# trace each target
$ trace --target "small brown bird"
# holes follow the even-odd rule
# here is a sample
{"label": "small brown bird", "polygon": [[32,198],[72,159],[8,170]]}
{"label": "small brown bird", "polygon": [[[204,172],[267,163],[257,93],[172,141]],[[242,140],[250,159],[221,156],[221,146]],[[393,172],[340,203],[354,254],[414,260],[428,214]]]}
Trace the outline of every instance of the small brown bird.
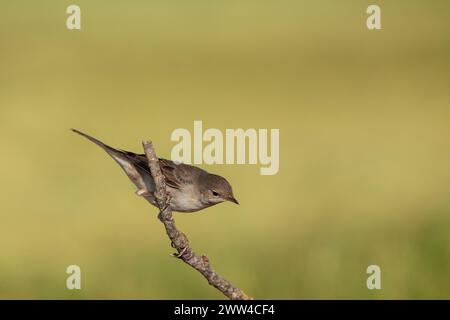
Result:
{"label": "small brown bird", "polygon": [[[159,162],[161,170],[165,178],[167,189],[171,197],[170,206],[173,211],[184,212],[195,212],[225,201],[230,201],[234,203],[239,204],[234,197],[231,186],[227,180],[219,175],[211,174],[206,171],[191,165],[183,164],[177,164],[173,161],[159,158]],[[157,207],[153,194],[155,190],[155,185],[149,169],[147,159],[144,154],[138,154],[121,150],[115,149],[92,137],[75,129],[71,130],[86,138],[102,148],[119,164],[128,176],[138,188],[137,194],[143,196],[151,203]]]}

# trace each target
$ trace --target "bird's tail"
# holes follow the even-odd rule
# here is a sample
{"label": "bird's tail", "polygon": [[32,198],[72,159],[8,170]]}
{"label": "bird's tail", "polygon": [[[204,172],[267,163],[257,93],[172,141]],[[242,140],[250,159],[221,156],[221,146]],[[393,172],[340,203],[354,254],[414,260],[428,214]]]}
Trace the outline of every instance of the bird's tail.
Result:
{"label": "bird's tail", "polygon": [[116,154],[121,153],[120,151],[113,148],[107,145],[95,138],[91,136],[76,129],[74,129],[72,128],[71,130],[76,133],[82,136],[99,146],[112,156],[112,154],[110,153]]}
{"label": "bird's tail", "polygon": [[149,190],[153,189],[153,183],[148,169],[143,164],[138,162],[135,158],[135,154],[116,149],[109,146],[97,139],[91,136],[76,129],[70,129],[74,132],[84,137],[95,144],[100,147],[108,153],[121,167],[132,181],[138,188],[140,190]]}

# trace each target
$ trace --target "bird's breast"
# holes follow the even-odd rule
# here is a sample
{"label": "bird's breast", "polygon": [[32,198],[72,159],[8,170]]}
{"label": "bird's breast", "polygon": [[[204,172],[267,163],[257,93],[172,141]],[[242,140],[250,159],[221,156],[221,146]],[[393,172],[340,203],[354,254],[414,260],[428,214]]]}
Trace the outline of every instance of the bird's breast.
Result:
{"label": "bird's breast", "polygon": [[200,194],[194,190],[193,185],[187,185],[180,189],[174,189],[170,188],[169,192],[171,193],[172,197],[170,202],[172,210],[182,212],[194,212],[202,209],[207,206],[200,201]]}

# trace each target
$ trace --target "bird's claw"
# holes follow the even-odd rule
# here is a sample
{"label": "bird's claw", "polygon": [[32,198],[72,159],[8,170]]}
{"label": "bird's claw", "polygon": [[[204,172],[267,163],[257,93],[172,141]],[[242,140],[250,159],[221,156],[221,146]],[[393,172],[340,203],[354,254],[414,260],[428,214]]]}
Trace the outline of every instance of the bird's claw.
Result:
{"label": "bird's claw", "polygon": [[172,195],[169,193],[168,192],[164,203],[163,209],[160,211],[165,211],[170,205],[171,199],[172,201]]}
{"label": "bird's claw", "polygon": [[186,251],[187,249],[187,247],[186,247],[184,248],[183,248],[181,252],[177,253],[175,253],[171,254],[172,257],[181,258]]}

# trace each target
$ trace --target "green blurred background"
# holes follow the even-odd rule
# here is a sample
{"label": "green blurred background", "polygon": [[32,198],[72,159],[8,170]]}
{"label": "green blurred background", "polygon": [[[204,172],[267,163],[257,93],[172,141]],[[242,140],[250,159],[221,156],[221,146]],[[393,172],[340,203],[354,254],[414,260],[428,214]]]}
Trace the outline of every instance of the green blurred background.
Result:
{"label": "green blurred background", "polygon": [[[169,137],[174,128],[192,128],[193,120],[203,120],[204,128],[280,128],[280,172],[273,176],[259,176],[259,165],[227,165],[201,166],[230,179],[241,205],[222,204],[195,214],[175,214],[177,224],[189,237],[196,252],[207,254],[216,270],[254,297],[267,299],[332,298],[450,298],[450,1],[377,1],[382,11],[382,31],[369,31],[366,27],[366,8],[373,1],[250,1],[244,0],[136,1],[75,1],[82,9],[82,31],[68,31],[65,26],[67,1],[19,1],[2,1],[0,24],[0,288],[0,298],[88,298],[211,299],[224,298],[197,273],[168,255],[173,252],[154,208],[134,194],[134,187],[117,165],[98,148],[70,132],[71,127],[81,129],[117,147],[140,152],[142,139],[153,139],[159,155],[168,158],[174,144]],[[82,290],[66,290],[66,269],[69,264],[78,264],[82,271]],[[382,291],[366,289],[366,268],[373,263],[382,269]]]}

